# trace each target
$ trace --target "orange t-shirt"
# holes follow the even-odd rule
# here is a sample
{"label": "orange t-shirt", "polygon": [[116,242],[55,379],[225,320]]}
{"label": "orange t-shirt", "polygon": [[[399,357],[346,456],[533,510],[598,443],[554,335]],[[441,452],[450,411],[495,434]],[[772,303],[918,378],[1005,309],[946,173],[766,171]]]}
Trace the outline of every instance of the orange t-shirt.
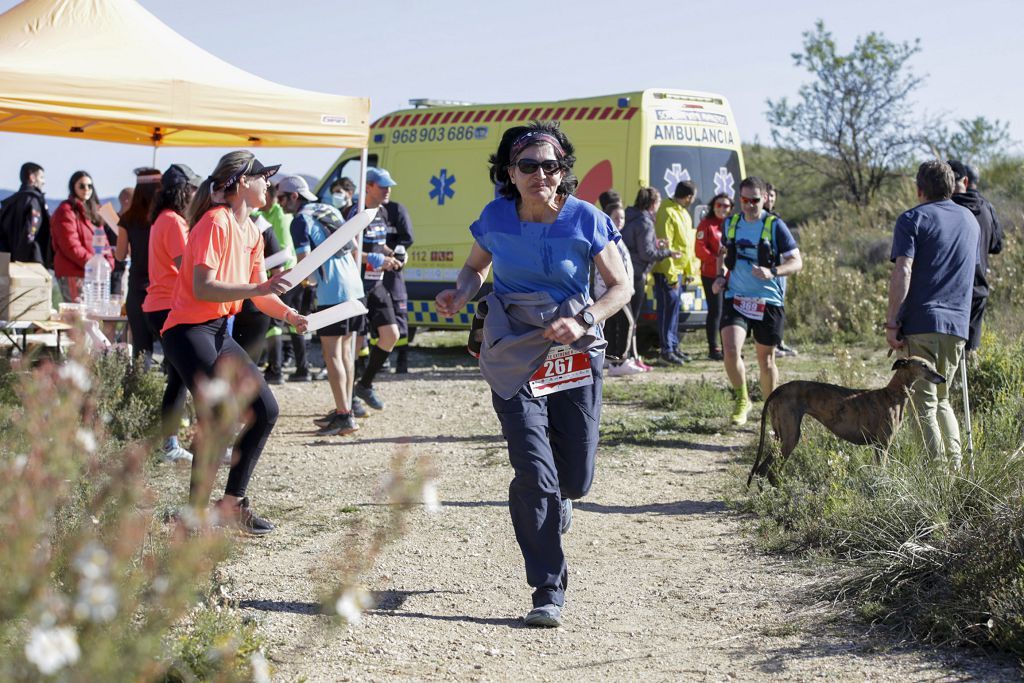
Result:
{"label": "orange t-shirt", "polygon": [[174,286],[171,309],[161,333],[177,325],[202,323],[238,313],[242,307],[242,300],[220,303],[200,300],[195,297],[193,286],[194,268],[202,264],[214,271],[214,279],[221,282],[236,284],[259,282],[265,271],[263,253],[264,247],[262,235],[248,216],[240,226],[226,206],[218,206],[206,212],[190,232],[183,254],[181,268]]}
{"label": "orange t-shirt", "polygon": [[165,209],[159,215],[150,228],[148,265],[150,283],[147,290],[147,295],[142,307],[144,312],[155,312],[171,309],[174,287],[178,274],[178,269],[173,260],[183,255],[188,235],[188,224],[182,216],[170,209]]}

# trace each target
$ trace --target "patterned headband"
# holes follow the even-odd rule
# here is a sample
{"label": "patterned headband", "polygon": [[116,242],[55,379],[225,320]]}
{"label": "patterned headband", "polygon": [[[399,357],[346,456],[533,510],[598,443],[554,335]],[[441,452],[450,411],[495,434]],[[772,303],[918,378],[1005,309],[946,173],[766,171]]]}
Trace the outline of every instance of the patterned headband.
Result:
{"label": "patterned headband", "polygon": [[531,130],[516,138],[512,145],[510,155],[510,159],[514,159],[527,147],[534,144],[547,143],[551,145],[560,159],[565,156],[564,150],[556,137],[547,132],[535,130]]}

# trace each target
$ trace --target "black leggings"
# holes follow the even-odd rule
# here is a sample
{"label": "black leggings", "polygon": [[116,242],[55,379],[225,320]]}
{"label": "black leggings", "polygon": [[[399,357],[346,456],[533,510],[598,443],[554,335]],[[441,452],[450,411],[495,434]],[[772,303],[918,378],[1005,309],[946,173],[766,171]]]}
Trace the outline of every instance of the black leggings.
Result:
{"label": "black leggings", "polygon": [[249,299],[243,303],[243,308],[235,317],[232,330],[232,337],[246,352],[252,361],[258,364],[266,346],[266,336],[271,324],[271,318],[260,311]]}
{"label": "black leggings", "polygon": [[606,320],[604,326],[604,331],[608,344],[606,351],[607,357],[619,360],[624,360],[630,357],[631,345],[631,324],[627,305]]}
{"label": "black leggings", "polygon": [[719,329],[722,313],[724,291],[717,294],[712,293],[712,286],[715,278],[701,276],[707,309],[706,330],[709,351],[721,350],[722,347],[719,339],[720,333]]}
{"label": "black leggings", "polygon": [[[186,397],[185,386],[180,375],[167,358],[168,350],[164,348],[165,359],[163,364],[167,377],[167,382],[161,405],[162,436],[171,436],[177,433]],[[166,310],[145,313],[148,326],[153,339],[162,339],[161,332],[163,326],[170,311]]]}
{"label": "black leggings", "polygon": [[148,369],[153,350],[154,340],[159,336],[154,336],[148,323],[147,314],[143,312],[142,305],[146,295],[145,287],[141,291],[129,287],[125,304],[134,355],[144,354],[146,358],[146,365]]}
{"label": "black leggings", "polygon": [[[163,333],[164,352],[194,396],[196,381],[198,377],[213,378],[215,365],[222,356],[234,356],[247,366],[259,384],[259,391],[252,404],[253,420],[243,431],[237,445],[238,459],[231,465],[224,494],[244,497],[253,471],[279,415],[278,404],[262,375],[246,353],[227,333],[227,318],[219,318],[205,323],[177,325]],[[191,492],[190,497],[194,497],[197,489],[197,478],[201,473],[200,458],[193,458]],[[206,502],[193,500],[193,504]]]}

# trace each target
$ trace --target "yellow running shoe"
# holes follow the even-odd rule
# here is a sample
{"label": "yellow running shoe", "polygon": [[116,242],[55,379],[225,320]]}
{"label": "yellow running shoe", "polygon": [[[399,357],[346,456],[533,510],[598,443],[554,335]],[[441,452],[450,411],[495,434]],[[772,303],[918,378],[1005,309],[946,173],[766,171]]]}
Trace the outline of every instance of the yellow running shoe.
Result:
{"label": "yellow running shoe", "polygon": [[734,404],[734,411],[731,417],[732,425],[739,426],[746,424],[748,420],[748,414],[752,406],[747,396],[742,395],[735,397]]}

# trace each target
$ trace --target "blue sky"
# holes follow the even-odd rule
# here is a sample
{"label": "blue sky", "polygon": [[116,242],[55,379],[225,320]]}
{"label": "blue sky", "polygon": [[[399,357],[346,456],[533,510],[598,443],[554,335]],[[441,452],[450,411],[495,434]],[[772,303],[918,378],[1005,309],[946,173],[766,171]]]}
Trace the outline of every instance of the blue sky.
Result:
{"label": "blue sky", "polygon": [[[791,54],[801,48],[801,34],[822,18],[845,52],[857,36],[876,29],[895,42],[920,38],[922,51],[912,60],[914,70],[927,79],[915,98],[919,115],[984,116],[1009,122],[1012,136],[1024,140],[1024,93],[1016,70],[1024,61],[1024,43],[1018,36],[1024,16],[1024,3],[1015,1],[867,0],[851,3],[787,0],[773,2],[657,0],[632,4],[607,0],[575,1],[383,0],[350,4],[317,0],[287,2],[212,0],[141,0],[144,6],[179,33],[221,58],[265,78],[296,87],[371,97],[373,118],[406,106],[409,98],[422,97],[488,102],[560,99],[658,87],[688,88],[720,92],[730,99],[743,140],[770,140],[764,115],[766,98],[793,95],[808,76],[793,65]],[[150,148],[0,133],[0,187],[15,188],[20,162],[31,159],[47,168],[49,197],[64,196],[68,176],[79,168],[89,170],[104,197],[133,182],[132,168],[150,163]],[[264,151],[265,163],[283,163],[288,171],[320,176],[337,155],[337,150],[285,149]],[[158,166],[183,161],[205,176],[224,150],[163,149]],[[0,13],[18,3],[0,0]]]}

